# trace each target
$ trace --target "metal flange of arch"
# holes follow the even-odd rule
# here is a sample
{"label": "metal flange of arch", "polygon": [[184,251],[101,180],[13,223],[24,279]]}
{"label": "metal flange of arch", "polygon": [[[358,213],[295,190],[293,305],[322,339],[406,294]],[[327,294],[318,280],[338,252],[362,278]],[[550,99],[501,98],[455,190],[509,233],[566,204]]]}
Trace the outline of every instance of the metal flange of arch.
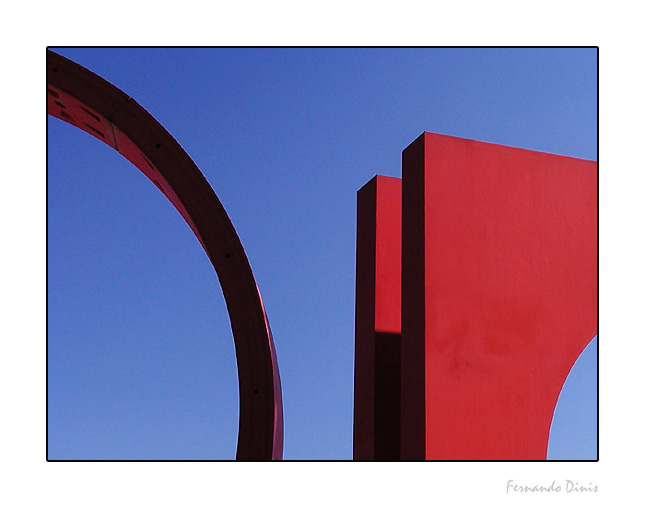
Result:
{"label": "metal flange of arch", "polygon": [[150,179],[172,203],[191,228],[206,252],[218,276],[229,314],[235,347],[238,373],[240,410],[236,460],[281,460],[283,452],[283,416],[281,386],[274,344],[266,313],[250,265],[239,238],[224,208],[208,182],[186,152],[156,119],[124,92],[85,68],[47,49],[47,82],[48,114],[63,120],[92,135],[115,149]]}

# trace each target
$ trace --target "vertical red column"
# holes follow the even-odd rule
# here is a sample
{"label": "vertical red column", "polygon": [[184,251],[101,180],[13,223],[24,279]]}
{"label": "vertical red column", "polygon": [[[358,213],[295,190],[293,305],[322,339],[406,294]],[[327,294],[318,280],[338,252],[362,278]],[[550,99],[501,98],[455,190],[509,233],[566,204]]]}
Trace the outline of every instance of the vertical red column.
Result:
{"label": "vertical red column", "polygon": [[377,176],[358,191],[357,230],[356,319],[354,413],[354,460],[398,460],[400,439],[400,350],[401,302],[401,179]]}
{"label": "vertical red column", "polygon": [[595,162],[432,134],[424,133],[403,152],[403,223],[401,433],[401,455],[402,459],[503,460],[533,460],[546,458],[549,430],[555,405],[562,386],[576,358],[597,332],[597,171]]}

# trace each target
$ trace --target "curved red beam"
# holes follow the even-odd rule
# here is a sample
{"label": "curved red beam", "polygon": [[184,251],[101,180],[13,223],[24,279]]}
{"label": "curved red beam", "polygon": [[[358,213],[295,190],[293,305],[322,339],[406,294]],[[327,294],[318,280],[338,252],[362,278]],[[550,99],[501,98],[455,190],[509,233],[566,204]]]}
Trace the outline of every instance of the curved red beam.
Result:
{"label": "curved red beam", "polygon": [[105,80],[79,65],[48,50],[47,55],[47,83],[48,113],[73,125],[101,140],[118,151],[148,177],[172,203],[189,225],[204,248],[218,276],[227,305],[235,346],[238,370],[240,410],[237,460],[280,460],[283,452],[283,418],[281,386],[273,339],[259,292],[247,258],[237,234],[225,210],[209,184],[192,160],[170,134],[143,108],[129,96]]}

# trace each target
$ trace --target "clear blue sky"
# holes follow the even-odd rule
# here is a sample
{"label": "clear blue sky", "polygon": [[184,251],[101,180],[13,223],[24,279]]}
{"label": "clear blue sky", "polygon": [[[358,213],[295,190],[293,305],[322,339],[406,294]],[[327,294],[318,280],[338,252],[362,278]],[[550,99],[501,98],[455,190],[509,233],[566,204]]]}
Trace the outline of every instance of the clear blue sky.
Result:
{"label": "clear blue sky", "polygon": [[[193,158],[225,206],[245,247],[268,313],[278,353],[284,397],[286,459],[351,459],[352,429],[356,191],[376,174],[400,176],[401,151],[424,130],[593,160],[597,159],[597,51],[589,49],[54,49],[122,88],[159,120]],[[230,459],[235,456],[238,420],[238,394],[234,349],[227,314],[215,272],[188,226],[153,184],[111,148],[64,122],[48,119],[48,438],[50,459]],[[569,378],[559,402],[550,440],[551,459],[596,458],[596,343],[586,349]]]}

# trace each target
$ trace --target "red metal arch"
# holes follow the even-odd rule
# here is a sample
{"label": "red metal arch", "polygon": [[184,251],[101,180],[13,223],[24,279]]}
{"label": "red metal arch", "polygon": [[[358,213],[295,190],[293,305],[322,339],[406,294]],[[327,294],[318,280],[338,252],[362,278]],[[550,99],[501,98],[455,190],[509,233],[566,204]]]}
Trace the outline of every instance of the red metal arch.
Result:
{"label": "red metal arch", "polygon": [[175,206],[200,241],[217,273],[228,308],[235,346],[238,370],[240,410],[237,460],[277,460],[283,457],[283,417],[280,379],[272,336],[259,292],[245,252],[226,212],[208,182],[187,154],[175,140],[148,112],[122,91],[83,67],[48,50],[47,55],[47,83],[48,113],[65,121],[96,137],[115,149],[147,176]]}

